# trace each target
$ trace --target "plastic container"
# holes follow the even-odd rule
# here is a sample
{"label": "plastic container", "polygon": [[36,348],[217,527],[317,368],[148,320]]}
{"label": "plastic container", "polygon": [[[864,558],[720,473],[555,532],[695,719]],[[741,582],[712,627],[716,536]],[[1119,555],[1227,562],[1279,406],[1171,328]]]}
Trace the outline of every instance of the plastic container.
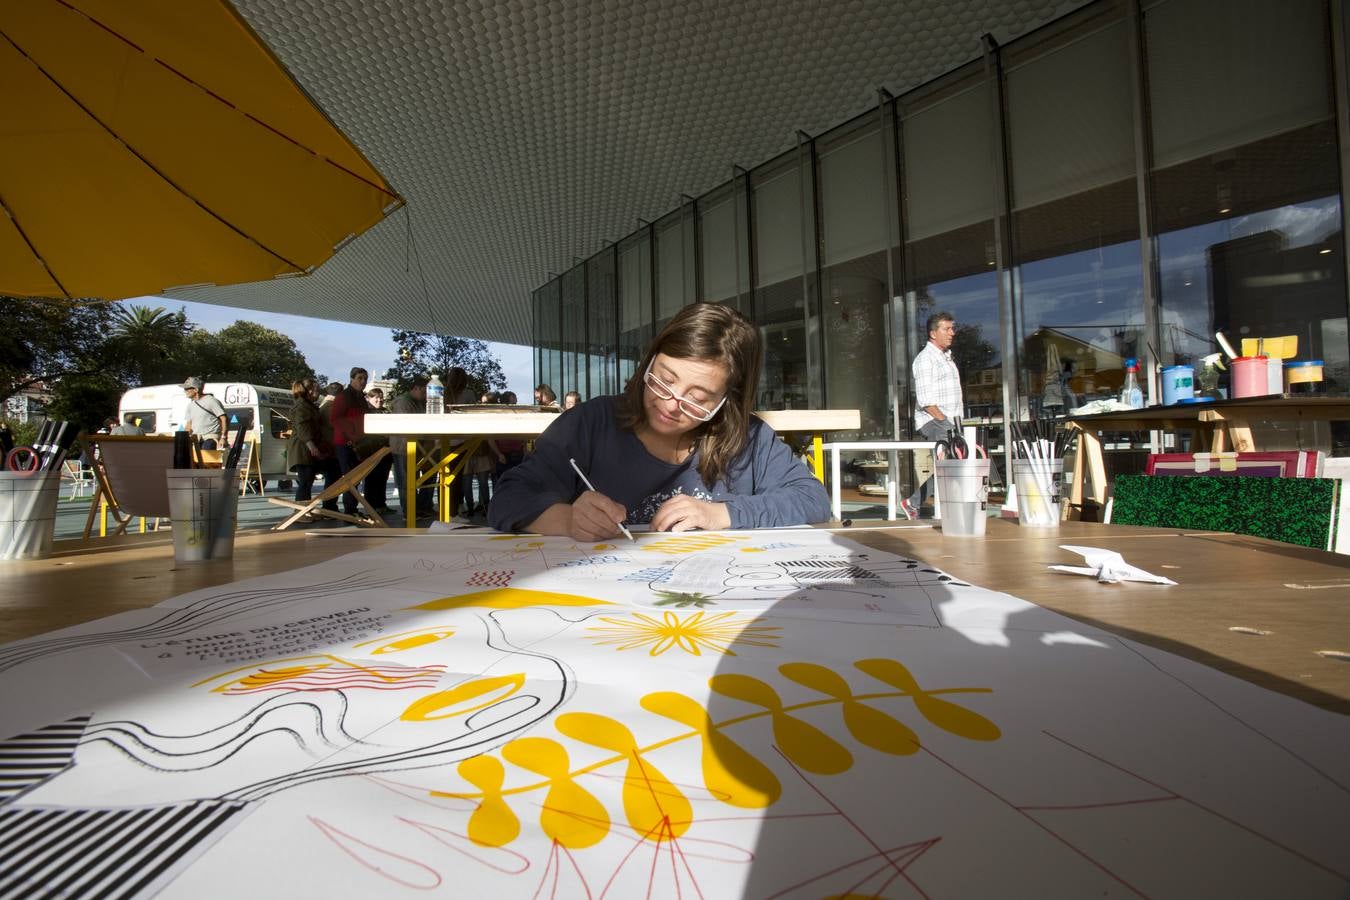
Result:
{"label": "plastic container", "polygon": [[1141,409],[1144,405],[1143,395],[1137,379],[1138,368],[1137,359],[1128,357],[1125,361],[1125,378],[1124,385],[1119,396],[1121,402],[1133,409]]}
{"label": "plastic container", "polygon": [[1283,358],[1269,357],[1267,368],[1267,394],[1279,394],[1283,392],[1284,386],[1283,370],[1284,364]]}
{"label": "plastic container", "polygon": [[1288,361],[1283,368],[1288,392],[1292,394],[1305,394],[1322,393],[1325,389],[1323,378],[1323,370],[1324,364],[1322,360]]}
{"label": "plastic container", "polygon": [[1189,365],[1176,365],[1163,368],[1161,374],[1162,400],[1163,405],[1172,405],[1180,401],[1194,397],[1194,368]]}
{"label": "plastic container", "polygon": [[444,414],[444,406],[445,388],[438,375],[432,374],[426,388],[426,414]]}
{"label": "plastic container", "polygon": [[938,499],[940,503],[942,531],[945,535],[964,536],[984,536],[986,528],[990,465],[988,459],[947,459],[937,460],[934,467]]}
{"label": "plastic container", "polygon": [[0,560],[33,560],[47,558],[52,551],[57,504],[60,486],[59,471],[29,473],[0,470]]}
{"label": "plastic container", "polygon": [[1013,460],[1013,473],[1016,489],[1018,516],[1020,525],[1043,527],[1058,527],[1061,516],[1060,504],[1063,475],[1063,460],[1030,460]]}
{"label": "plastic container", "polygon": [[1262,356],[1239,357],[1231,361],[1232,380],[1231,384],[1233,398],[1264,396],[1269,393],[1268,364],[1268,357]]}
{"label": "plastic container", "polygon": [[239,496],[237,471],[232,469],[168,469],[166,473],[175,561],[180,563],[232,558]]}

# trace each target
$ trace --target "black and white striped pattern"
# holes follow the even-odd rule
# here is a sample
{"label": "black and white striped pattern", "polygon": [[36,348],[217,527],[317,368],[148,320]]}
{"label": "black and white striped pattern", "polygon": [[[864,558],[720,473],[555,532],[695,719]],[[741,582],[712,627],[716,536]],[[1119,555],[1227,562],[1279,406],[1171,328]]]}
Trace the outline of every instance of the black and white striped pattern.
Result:
{"label": "black and white striped pattern", "polygon": [[66,768],[70,763],[90,717],[85,715],[0,741],[0,805]]}
{"label": "black and white striped pattern", "polygon": [[60,897],[93,898],[128,898],[151,895],[223,832],[222,828],[246,808],[246,803],[227,801],[193,801],[156,807],[99,809],[7,806],[0,808],[0,900],[30,900]]}

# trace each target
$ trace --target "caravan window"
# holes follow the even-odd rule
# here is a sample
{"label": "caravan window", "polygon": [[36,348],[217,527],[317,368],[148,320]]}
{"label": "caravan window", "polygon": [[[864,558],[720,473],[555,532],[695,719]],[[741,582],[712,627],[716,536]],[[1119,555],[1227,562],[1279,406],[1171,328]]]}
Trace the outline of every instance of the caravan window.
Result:
{"label": "caravan window", "polygon": [[249,407],[226,407],[227,429],[233,431],[240,429],[249,430],[254,427],[254,416],[253,409]]}
{"label": "caravan window", "polygon": [[291,433],[291,424],[289,418],[276,409],[268,408],[269,420],[269,430],[272,437],[277,438],[282,438],[289,437]]}
{"label": "caravan window", "polygon": [[156,430],[156,413],[153,411],[146,411],[126,410],[123,414],[122,418],[125,422],[125,416],[129,414],[134,417],[133,420],[146,434],[153,434]]}

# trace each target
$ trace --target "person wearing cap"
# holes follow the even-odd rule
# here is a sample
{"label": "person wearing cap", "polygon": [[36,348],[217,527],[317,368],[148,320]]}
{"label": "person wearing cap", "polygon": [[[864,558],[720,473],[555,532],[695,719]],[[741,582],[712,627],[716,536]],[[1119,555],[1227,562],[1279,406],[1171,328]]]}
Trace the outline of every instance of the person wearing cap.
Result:
{"label": "person wearing cap", "polygon": [[201,438],[201,448],[208,450],[218,449],[218,441],[224,440],[227,427],[227,420],[223,405],[212,395],[203,392],[204,384],[202,379],[190,376],[182,385],[188,400],[186,415],[186,431]]}

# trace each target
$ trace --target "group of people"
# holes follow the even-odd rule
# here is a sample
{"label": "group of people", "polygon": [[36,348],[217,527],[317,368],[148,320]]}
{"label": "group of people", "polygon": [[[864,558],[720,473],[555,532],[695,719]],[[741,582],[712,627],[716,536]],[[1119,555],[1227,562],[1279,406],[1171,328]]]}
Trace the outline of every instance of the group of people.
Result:
{"label": "group of people", "polygon": [[[364,417],[377,414],[425,414],[428,377],[413,377],[406,391],[387,402],[382,388],[367,388],[369,372],[357,366],[350,371],[348,384],[330,383],[320,396],[319,384],[311,377],[292,383],[291,435],[288,442],[288,467],[297,473],[296,502],[311,501],[317,477],[324,476],[324,491],[387,444],[392,450],[374,465],[362,480],[360,491],[377,514],[386,515],[394,512],[388,505],[387,482],[392,471],[401,509],[407,510],[406,436],[368,435]],[[451,483],[452,515],[485,516],[494,480],[523,458],[524,441],[501,439],[486,441],[484,448],[465,465],[465,476]],[[456,405],[487,403],[515,405],[518,400],[513,392],[485,392],[476,398],[468,386],[468,376],[464,369],[454,366],[446,372],[446,403]],[[434,492],[430,485],[417,489],[416,506],[421,516],[434,514]],[[360,518],[363,513],[351,492],[342,494],[342,512]],[[324,500],[323,509],[338,510],[337,497]]]}

